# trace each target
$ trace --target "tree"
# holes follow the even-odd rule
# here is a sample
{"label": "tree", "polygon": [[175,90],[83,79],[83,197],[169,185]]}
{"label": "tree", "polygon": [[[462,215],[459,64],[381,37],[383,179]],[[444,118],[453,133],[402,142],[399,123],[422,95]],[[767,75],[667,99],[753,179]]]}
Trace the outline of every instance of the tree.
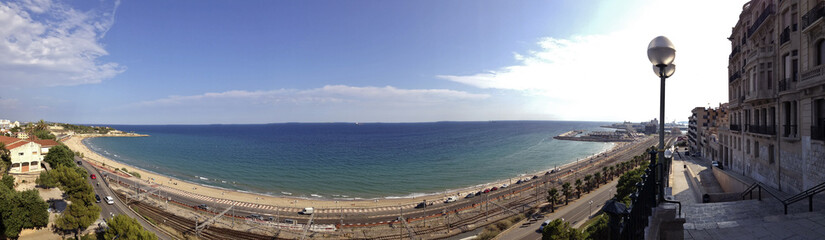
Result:
{"label": "tree", "polygon": [[104,232],[104,239],[114,239],[116,235],[118,239],[131,240],[158,240],[157,236],[153,233],[144,229],[136,220],[129,217],[121,214],[114,217],[114,218],[107,220],[108,229]]}
{"label": "tree", "polygon": [[644,173],[643,168],[639,168],[634,170],[629,171],[620,176],[616,187],[616,191],[615,198],[621,201],[627,205],[631,204],[630,203],[629,195],[635,191],[637,182],[641,181],[641,177]]}
{"label": "tree", "polygon": [[594,175],[595,181],[595,185],[596,183],[595,187],[598,187],[601,183],[602,179],[602,175],[600,171],[599,173],[598,170]]}
{"label": "tree", "polygon": [[31,190],[20,192],[15,191],[11,188],[7,188],[7,184],[0,184],[0,229],[5,237],[17,238],[23,228],[41,228],[47,226],[49,216],[47,211],[48,205],[40,197],[37,190]]}
{"label": "tree", "polygon": [[593,239],[597,240],[602,239],[609,239],[609,228],[608,224],[609,218],[605,213],[599,215],[597,221],[588,226],[583,233],[587,236],[586,239]]}
{"label": "tree", "polygon": [[50,172],[40,172],[40,176],[35,180],[36,184],[44,188],[49,189],[47,188],[57,187],[59,184],[56,178],[49,173]]}
{"label": "tree", "polygon": [[50,164],[53,169],[59,166],[74,166],[74,153],[67,147],[62,145],[58,145],[49,149],[48,153],[43,160]]}
{"label": "tree", "polygon": [[575,182],[575,188],[577,191],[577,198],[581,198],[582,186],[583,183],[581,179],[577,179]]}
{"label": "tree", "polygon": [[9,189],[14,189],[14,177],[13,177],[9,175],[4,175],[0,181],[1,183]]}
{"label": "tree", "polygon": [[585,188],[589,194],[589,191],[590,193],[592,186],[592,175],[589,175],[589,174],[584,177],[585,184]]}
{"label": "tree", "polygon": [[552,221],[547,225],[544,228],[542,232],[542,240],[577,240],[583,238],[582,233],[576,229],[570,227],[569,223],[565,222],[560,219],[557,219]]}
{"label": "tree", "polygon": [[55,224],[58,228],[71,231],[76,235],[81,231],[91,225],[99,216],[101,210],[99,206],[93,203],[89,205],[83,202],[72,202],[72,204],[68,205],[66,209],[61,216],[56,219]]}
{"label": "tree", "polygon": [[571,193],[570,183],[569,182],[565,182],[562,186],[562,194],[564,195],[565,199],[565,205],[569,204],[569,200]]}
{"label": "tree", "polygon": [[548,190],[548,198],[547,196],[548,201],[550,204],[551,208],[551,212],[554,212],[555,208],[554,205],[558,202],[559,194],[558,196],[558,191],[556,188],[552,188]]}

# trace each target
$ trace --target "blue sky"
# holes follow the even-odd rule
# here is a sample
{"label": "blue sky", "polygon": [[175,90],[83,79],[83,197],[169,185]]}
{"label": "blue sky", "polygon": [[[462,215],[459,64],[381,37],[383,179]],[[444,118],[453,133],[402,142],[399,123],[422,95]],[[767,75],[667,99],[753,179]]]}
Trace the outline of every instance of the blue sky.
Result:
{"label": "blue sky", "polygon": [[677,72],[668,82],[667,119],[683,121],[694,106],[714,106],[727,100],[726,70],[730,44],[727,39],[745,1],[319,1],[70,1],[32,0],[0,2],[0,63],[0,118],[24,121],[40,120],[79,123],[150,124],[268,123],[273,122],[411,122],[434,121],[543,120],[644,121],[658,116],[658,82],[646,57],[646,45],[654,36],[667,35],[677,47]]}

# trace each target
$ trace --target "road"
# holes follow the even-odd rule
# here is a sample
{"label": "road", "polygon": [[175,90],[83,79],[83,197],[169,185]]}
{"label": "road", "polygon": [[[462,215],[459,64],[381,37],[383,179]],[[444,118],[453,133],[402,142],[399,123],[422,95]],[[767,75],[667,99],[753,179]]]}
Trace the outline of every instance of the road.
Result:
{"label": "road", "polygon": [[[581,225],[594,213],[598,212],[607,200],[611,199],[615,191],[618,180],[618,176],[614,180],[604,185],[588,194],[582,196],[582,198],[570,202],[570,204],[557,209],[555,213],[545,214],[545,218],[525,225],[515,226],[498,236],[498,239],[511,239],[528,240],[541,239],[541,233],[536,232],[544,220],[553,220],[561,218],[570,223],[571,227],[577,227]],[[590,201],[594,201],[591,207]]]}
{"label": "road", "polygon": [[[95,174],[97,179],[91,179],[88,175],[86,178],[88,182],[92,185],[95,193],[101,197],[101,202],[97,203],[101,208],[101,217],[107,219],[119,214],[123,214],[137,220],[143,227],[145,229],[154,233],[158,236],[158,239],[167,240],[171,240],[172,238],[151,225],[144,219],[128,209],[128,207],[116,197],[112,191],[108,186],[107,182],[103,180],[102,175],[97,170],[97,169],[88,164],[81,164],[80,166],[84,168],[90,174]],[[106,204],[105,200],[105,196],[111,196],[115,199],[113,205]],[[75,157],[75,161],[82,161],[80,157]]]}

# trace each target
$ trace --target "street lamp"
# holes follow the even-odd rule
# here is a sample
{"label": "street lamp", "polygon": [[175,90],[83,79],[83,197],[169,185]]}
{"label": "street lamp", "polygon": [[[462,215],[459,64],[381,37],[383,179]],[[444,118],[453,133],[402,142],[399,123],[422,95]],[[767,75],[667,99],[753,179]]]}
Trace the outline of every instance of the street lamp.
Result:
{"label": "street lamp", "polygon": [[[675,64],[673,64],[675,57],[675,49],[673,43],[667,38],[663,36],[658,36],[649,43],[647,51],[649,60],[653,65],[654,71],[660,78],[660,100],[659,135],[658,158],[660,162],[664,160],[664,137],[665,89],[665,79],[671,76],[675,71]],[[665,177],[662,171],[663,165],[659,164],[660,183],[659,186],[659,200],[663,199],[664,195],[664,181]],[[658,72],[654,70],[658,68]]]}

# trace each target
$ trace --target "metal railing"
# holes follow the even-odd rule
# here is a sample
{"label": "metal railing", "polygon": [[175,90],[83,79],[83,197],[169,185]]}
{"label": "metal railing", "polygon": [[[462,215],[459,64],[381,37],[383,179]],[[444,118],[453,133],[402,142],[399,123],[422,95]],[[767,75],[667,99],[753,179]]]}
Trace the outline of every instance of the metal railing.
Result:
{"label": "metal railing", "polygon": [[804,30],[816,21],[825,16],[825,2],[820,2],[817,4],[805,14],[802,16],[801,21],[801,29]]}
{"label": "metal railing", "polygon": [[749,126],[748,127],[748,132],[753,133],[759,134],[774,135],[776,134],[776,130],[775,125],[751,125]]}
{"label": "metal railing", "polygon": [[729,59],[734,57],[735,56],[740,52],[740,46],[737,46],[733,48],[729,56]]}
{"label": "metal railing", "polygon": [[[645,229],[649,224],[649,218],[652,214],[653,209],[663,202],[678,204],[678,216],[681,216],[681,202],[664,199],[663,193],[657,191],[657,187],[663,182],[657,182],[657,175],[668,174],[664,169],[669,169],[670,161],[664,161],[656,162],[657,151],[651,151],[650,163],[645,170],[641,177],[641,181],[636,183],[636,191],[630,195],[631,203],[624,214],[621,229],[621,239],[629,239],[633,240],[645,238]],[[662,168],[659,173],[656,168]]]}
{"label": "metal railing", "polygon": [[741,129],[740,125],[734,124],[730,124],[729,129],[733,131],[741,131]]}
{"label": "metal railing", "polygon": [[[771,191],[767,190],[770,188],[764,187],[766,192],[772,196],[783,204],[784,210],[784,214],[788,215],[788,207],[789,205],[807,198],[809,205],[809,212],[813,212],[813,196],[824,191],[825,191],[825,182],[823,182],[806,190],[795,195],[787,198],[783,200]],[[750,196],[750,199],[753,199],[753,191],[757,189],[758,196],[758,200],[761,201],[762,200],[761,193],[763,189],[763,185],[759,182],[755,182],[746,189],[740,196],[744,200],[746,196]]]}
{"label": "metal railing", "polygon": [[763,11],[754,23],[748,30],[748,37],[752,36],[754,32],[758,29],[767,18],[768,17],[775,12],[774,4],[769,4]]}
{"label": "metal railing", "polygon": [[731,82],[740,78],[740,74],[738,71],[734,73],[729,77],[729,82]]}

